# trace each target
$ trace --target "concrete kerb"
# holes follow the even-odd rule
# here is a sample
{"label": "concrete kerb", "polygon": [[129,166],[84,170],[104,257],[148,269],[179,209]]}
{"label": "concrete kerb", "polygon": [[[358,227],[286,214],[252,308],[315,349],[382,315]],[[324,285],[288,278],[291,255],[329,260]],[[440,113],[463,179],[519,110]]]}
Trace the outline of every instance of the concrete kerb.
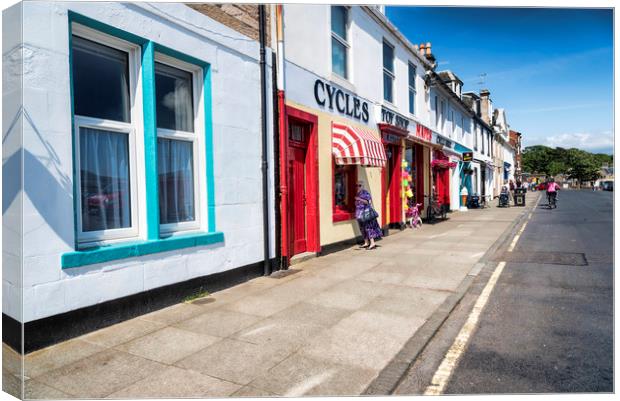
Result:
{"label": "concrete kerb", "polygon": [[507,245],[509,239],[513,237],[524,218],[538,202],[539,194],[535,201],[520,214],[485,253],[473,267],[457,288],[455,292],[444,301],[431,316],[415,333],[405,344],[399,352],[378,375],[362,394],[368,396],[391,395],[399,385],[412,365],[444,323],[468,291],[481,272],[486,272],[494,268],[495,264],[491,259],[499,249]]}

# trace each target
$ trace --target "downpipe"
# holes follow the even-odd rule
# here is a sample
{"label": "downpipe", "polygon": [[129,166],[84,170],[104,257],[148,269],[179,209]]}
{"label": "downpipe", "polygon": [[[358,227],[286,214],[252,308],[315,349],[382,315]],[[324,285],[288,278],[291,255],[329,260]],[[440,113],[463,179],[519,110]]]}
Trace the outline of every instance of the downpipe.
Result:
{"label": "downpipe", "polygon": [[268,128],[267,125],[267,108],[266,65],[265,57],[266,37],[265,32],[266,26],[265,5],[258,5],[259,27],[260,55],[260,80],[261,102],[261,123],[262,133],[261,137],[262,151],[261,161],[262,175],[263,211],[263,227],[264,249],[264,260],[263,264],[264,274],[266,276],[271,275],[270,253],[269,216],[268,187],[268,160],[267,137]]}

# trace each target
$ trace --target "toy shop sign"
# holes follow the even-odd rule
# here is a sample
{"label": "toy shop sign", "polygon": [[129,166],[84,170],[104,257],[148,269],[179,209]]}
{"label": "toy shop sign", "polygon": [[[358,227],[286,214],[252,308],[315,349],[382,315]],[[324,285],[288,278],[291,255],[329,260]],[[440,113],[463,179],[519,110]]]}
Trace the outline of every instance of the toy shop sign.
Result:
{"label": "toy shop sign", "polygon": [[395,112],[384,107],[381,107],[381,121],[391,125],[393,125],[406,131],[408,130],[409,120],[405,117]]}
{"label": "toy shop sign", "polygon": [[333,111],[334,107],[338,112],[362,121],[368,124],[369,118],[369,106],[367,102],[362,100],[355,95],[348,93],[321,80],[317,79],[314,84],[314,96],[317,103],[321,106],[326,107]]}

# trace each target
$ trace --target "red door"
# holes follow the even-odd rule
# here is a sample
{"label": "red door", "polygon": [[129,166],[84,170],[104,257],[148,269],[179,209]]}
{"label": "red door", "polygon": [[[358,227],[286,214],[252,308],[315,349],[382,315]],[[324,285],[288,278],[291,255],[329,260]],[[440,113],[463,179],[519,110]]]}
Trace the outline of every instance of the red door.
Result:
{"label": "red door", "polygon": [[306,125],[290,121],[289,125],[290,137],[289,158],[289,169],[288,173],[289,179],[289,201],[288,199],[290,218],[290,238],[292,250],[292,255],[302,253],[307,251],[307,236],[306,217],[307,213],[306,206],[307,202],[306,173],[306,160],[307,146],[306,142],[308,130]]}
{"label": "red door", "polygon": [[401,146],[387,145],[386,153],[392,154],[387,163],[387,190],[385,195],[389,194],[389,205],[384,205],[384,211],[386,206],[389,207],[389,221],[385,222],[388,224],[401,222],[402,207],[401,192],[402,187],[401,166],[402,157],[401,152]]}

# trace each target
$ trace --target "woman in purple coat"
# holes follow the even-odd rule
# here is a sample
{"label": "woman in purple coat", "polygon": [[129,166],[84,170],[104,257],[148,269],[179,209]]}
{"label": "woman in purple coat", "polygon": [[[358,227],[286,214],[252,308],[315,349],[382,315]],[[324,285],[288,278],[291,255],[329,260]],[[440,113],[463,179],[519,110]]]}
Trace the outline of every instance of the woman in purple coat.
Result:
{"label": "woman in purple coat", "polygon": [[356,212],[356,216],[363,237],[365,242],[361,247],[370,250],[376,248],[375,239],[382,237],[382,232],[376,218],[368,222],[361,222],[359,219],[363,211],[367,208],[372,207],[372,199],[370,193],[363,188],[363,184],[361,181],[357,183],[357,189],[358,191],[355,198]]}

